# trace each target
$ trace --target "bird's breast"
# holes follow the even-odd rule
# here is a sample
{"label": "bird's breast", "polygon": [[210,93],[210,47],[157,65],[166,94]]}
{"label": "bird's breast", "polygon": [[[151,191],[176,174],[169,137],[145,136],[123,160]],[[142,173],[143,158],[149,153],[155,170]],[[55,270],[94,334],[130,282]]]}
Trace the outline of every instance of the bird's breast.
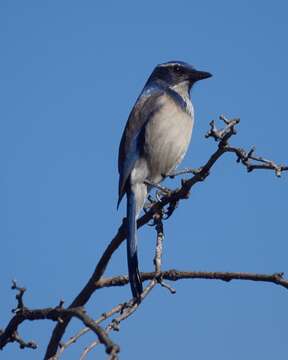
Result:
{"label": "bird's breast", "polygon": [[167,175],[173,171],[182,160],[188,148],[191,138],[194,120],[193,108],[189,98],[190,112],[184,111],[172,101],[168,98],[163,98],[160,110],[149,121],[146,126],[145,133],[144,151],[149,171],[149,179],[154,182],[158,182],[162,180],[162,175]]}

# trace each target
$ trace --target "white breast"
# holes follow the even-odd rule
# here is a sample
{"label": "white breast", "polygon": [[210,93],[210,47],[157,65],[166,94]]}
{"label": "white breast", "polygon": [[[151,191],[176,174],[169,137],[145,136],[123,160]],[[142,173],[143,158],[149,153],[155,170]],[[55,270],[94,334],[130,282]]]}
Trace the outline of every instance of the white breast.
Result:
{"label": "white breast", "polygon": [[162,105],[161,110],[147,123],[145,134],[145,145],[144,149],[148,167],[149,179],[153,182],[158,182],[162,180],[162,175],[166,175],[172,172],[182,160],[185,155],[189,145],[191,138],[194,120],[194,116],[193,107],[190,99],[185,99],[187,103],[187,109],[185,113],[177,104],[169,98],[165,96],[161,99]]}

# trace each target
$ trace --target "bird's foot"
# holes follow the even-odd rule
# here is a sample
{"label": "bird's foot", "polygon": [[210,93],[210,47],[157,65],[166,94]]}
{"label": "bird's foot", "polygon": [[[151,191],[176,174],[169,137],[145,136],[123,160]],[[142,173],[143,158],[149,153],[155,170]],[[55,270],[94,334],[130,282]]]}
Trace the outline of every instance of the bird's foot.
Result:
{"label": "bird's foot", "polygon": [[143,208],[144,212],[146,213],[150,210],[153,205],[157,203],[157,199],[155,198],[153,198],[153,196],[149,194]]}

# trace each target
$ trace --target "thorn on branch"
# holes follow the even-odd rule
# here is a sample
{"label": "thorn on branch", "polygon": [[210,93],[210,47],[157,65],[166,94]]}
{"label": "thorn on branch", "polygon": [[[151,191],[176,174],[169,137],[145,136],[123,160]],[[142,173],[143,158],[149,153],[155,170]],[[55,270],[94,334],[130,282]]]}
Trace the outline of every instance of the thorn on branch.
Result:
{"label": "thorn on branch", "polygon": [[253,146],[252,147],[248,153],[247,155],[247,159],[251,158],[256,149],[256,148],[257,147]]}
{"label": "thorn on branch", "polygon": [[54,308],[57,309],[63,309],[64,301],[63,299],[60,299],[59,304]]}
{"label": "thorn on branch", "polygon": [[163,281],[163,280],[162,278],[159,282],[161,286],[167,289],[172,294],[176,294],[176,289],[174,288],[169,284]]}
{"label": "thorn on branch", "polygon": [[12,313],[17,313],[17,312],[22,310],[25,308],[23,300],[23,296],[26,290],[26,288],[24,287],[19,287],[14,279],[13,281],[12,279],[12,284],[11,289],[13,290],[17,290],[18,292],[15,297],[16,297],[17,303],[17,307],[14,309],[12,309]]}
{"label": "thorn on branch", "polygon": [[[53,309],[57,310],[61,310],[65,308],[63,306],[64,304],[64,300],[62,299],[60,299],[59,304]],[[58,316],[57,319],[58,322],[62,324],[64,321],[64,319],[60,316]]]}

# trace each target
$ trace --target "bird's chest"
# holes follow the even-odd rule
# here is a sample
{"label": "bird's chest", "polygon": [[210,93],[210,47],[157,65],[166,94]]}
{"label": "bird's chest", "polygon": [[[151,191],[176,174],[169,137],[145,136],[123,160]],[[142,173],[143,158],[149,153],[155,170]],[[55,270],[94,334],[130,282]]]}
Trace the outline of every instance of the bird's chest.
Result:
{"label": "bird's chest", "polygon": [[174,170],[176,167],[182,160],[187,150],[191,138],[194,120],[193,108],[189,98],[190,113],[189,111],[185,111],[172,101],[163,101],[162,107],[148,123],[145,130],[145,144],[144,149],[148,163],[150,175],[155,181],[158,180],[159,174],[167,174]]}

